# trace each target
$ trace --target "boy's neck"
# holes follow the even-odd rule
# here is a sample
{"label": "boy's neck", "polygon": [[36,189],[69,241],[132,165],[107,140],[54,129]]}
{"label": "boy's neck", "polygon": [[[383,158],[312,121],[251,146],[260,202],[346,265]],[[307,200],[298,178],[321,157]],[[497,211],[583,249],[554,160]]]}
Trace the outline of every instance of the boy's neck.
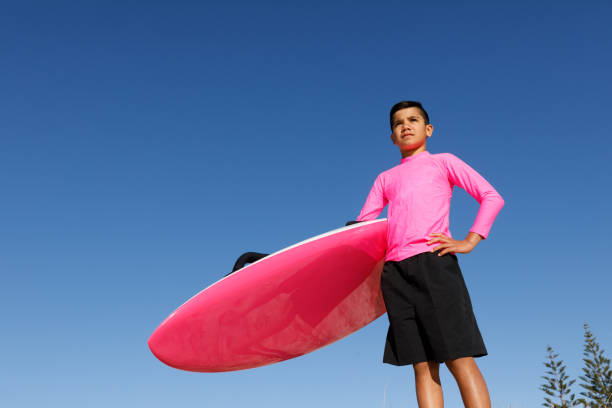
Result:
{"label": "boy's neck", "polygon": [[401,151],[402,155],[402,159],[404,159],[415,155],[422,152],[426,151],[426,147],[424,146],[420,146],[419,148],[412,150]]}

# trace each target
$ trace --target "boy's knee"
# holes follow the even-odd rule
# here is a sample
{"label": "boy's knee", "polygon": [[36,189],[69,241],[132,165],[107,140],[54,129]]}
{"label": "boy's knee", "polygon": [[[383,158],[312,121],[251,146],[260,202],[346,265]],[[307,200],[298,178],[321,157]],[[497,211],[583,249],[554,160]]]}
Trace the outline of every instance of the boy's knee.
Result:
{"label": "boy's knee", "polygon": [[458,370],[459,371],[472,368],[475,364],[473,357],[465,357],[457,359],[445,361],[445,364],[451,373],[455,374]]}
{"label": "boy's knee", "polygon": [[413,365],[414,371],[416,376],[425,376],[430,377],[436,380],[439,378],[439,366],[440,364],[434,361],[427,361],[423,362],[415,363]]}

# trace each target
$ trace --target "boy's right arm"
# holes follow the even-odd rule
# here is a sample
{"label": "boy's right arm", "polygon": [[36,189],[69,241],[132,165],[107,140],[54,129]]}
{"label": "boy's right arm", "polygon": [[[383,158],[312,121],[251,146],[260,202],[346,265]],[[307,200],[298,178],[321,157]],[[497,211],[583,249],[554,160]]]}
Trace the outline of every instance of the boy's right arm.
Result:
{"label": "boy's right arm", "polygon": [[364,205],[356,221],[367,221],[376,219],[377,217],[382,211],[388,202],[384,194],[384,184],[381,173],[376,179],[372,187]]}

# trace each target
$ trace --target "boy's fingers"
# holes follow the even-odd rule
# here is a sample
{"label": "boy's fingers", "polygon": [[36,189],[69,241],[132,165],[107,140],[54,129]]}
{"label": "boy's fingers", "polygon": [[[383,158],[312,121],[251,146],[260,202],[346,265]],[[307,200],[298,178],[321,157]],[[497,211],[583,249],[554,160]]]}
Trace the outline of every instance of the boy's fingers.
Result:
{"label": "boy's fingers", "polygon": [[445,249],[445,252],[443,252],[439,254],[440,256],[445,254],[446,253],[453,251],[454,250],[449,248],[449,247],[455,245],[455,242],[450,238],[442,234],[438,233],[434,233],[429,236],[438,235],[440,236],[438,237],[430,240],[427,244],[431,244],[437,242],[441,242],[442,244],[430,250],[430,252],[435,252],[441,249]]}
{"label": "boy's fingers", "polygon": [[435,252],[441,249],[447,248],[448,244],[442,244],[440,245],[439,245],[431,250],[430,252]]}
{"label": "boy's fingers", "polygon": [[[456,252],[457,248],[450,244],[446,244],[448,245],[441,246],[438,248],[444,248],[438,255],[438,256],[442,256],[448,253],[452,252]],[[434,252],[433,250],[432,252]]]}
{"label": "boy's fingers", "polygon": [[446,254],[446,253],[453,252],[453,249],[450,247],[448,247],[446,248],[438,254],[438,256],[442,256]]}
{"label": "boy's fingers", "polygon": [[[440,236],[430,239],[430,242],[449,242],[450,238],[446,236],[441,234],[436,234]],[[435,234],[430,234],[430,236],[434,235]]]}

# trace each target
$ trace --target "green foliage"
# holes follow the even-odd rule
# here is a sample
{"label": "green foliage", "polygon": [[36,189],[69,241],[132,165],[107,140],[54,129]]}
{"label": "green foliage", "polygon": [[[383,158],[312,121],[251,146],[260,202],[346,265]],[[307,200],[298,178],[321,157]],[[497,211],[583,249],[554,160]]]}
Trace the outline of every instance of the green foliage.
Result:
{"label": "green foliage", "polygon": [[583,360],[585,365],[582,370],[584,375],[579,377],[582,382],[580,386],[586,390],[580,394],[585,397],[578,400],[586,407],[591,408],[612,408],[612,371],[610,367],[610,360],[604,357],[603,352],[595,337],[589,329],[588,325],[584,324],[585,335],[584,356]]}
{"label": "green foliage", "polygon": [[557,361],[558,354],[554,353],[553,349],[547,345],[547,360],[544,364],[548,369],[546,372],[547,376],[542,377],[546,382],[539,388],[550,397],[545,397],[543,405],[548,408],[568,408],[578,406],[578,400],[575,399],[575,394],[571,393],[571,387],[575,380],[568,381],[569,378],[565,372],[566,368],[562,360]]}
{"label": "green foliage", "polygon": [[549,397],[545,397],[543,405],[548,408],[569,408],[581,405],[586,408],[612,408],[612,370],[610,366],[610,360],[605,357],[603,350],[590,330],[588,325],[584,323],[585,337],[583,360],[585,365],[582,370],[584,374],[578,378],[583,382],[579,384],[585,391],[580,393],[584,398],[575,399],[575,394],[571,393],[571,387],[575,380],[570,380],[565,372],[566,368],[562,360],[557,360],[558,356],[551,347],[547,345],[547,361],[543,364],[547,367],[546,376],[541,377],[546,381],[540,388]]}

